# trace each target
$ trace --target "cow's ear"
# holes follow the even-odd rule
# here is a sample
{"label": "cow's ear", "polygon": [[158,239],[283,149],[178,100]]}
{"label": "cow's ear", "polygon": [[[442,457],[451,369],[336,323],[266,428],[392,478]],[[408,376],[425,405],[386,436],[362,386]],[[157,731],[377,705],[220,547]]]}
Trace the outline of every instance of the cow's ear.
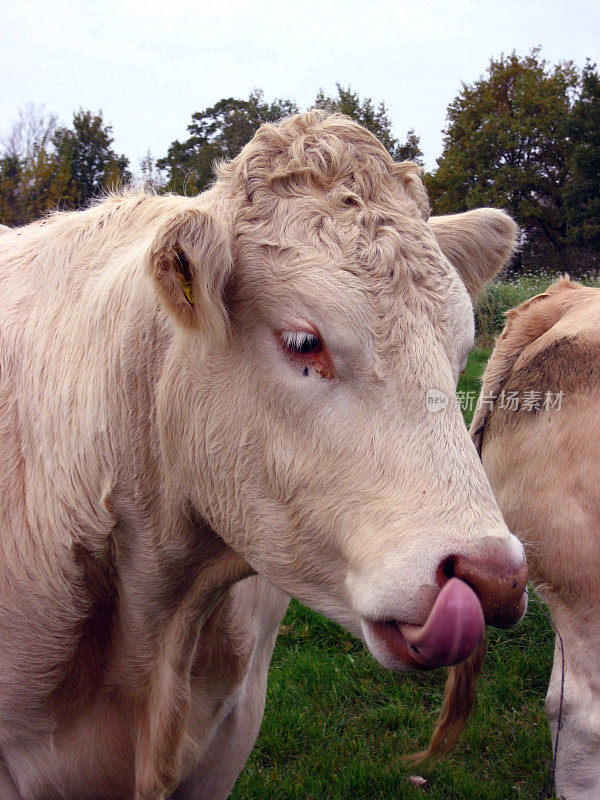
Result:
{"label": "cow's ear", "polygon": [[224,342],[228,329],[228,316],[224,301],[224,289],[232,267],[231,240],[224,226],[211,212],[195,209],[183,209],[161,226],[151,245],[148,257],[150,273],[161,303],[177,324],[185,328],[203,331],[213,340]]}
{"label": "cow's ear", "polygon": [[443,216],[434,216],[429,219],[429,224],[443,253],[457,270],[472,298],[476,297],[486,283],[494,277],[503,266],[507,263],[517,250],[519,230],[517,225],[507,213],[494,209],[479,209],[463,213]]}
{"label": "cow's ear", "polygon": [[408,161],[404,161],[395,163],[394,170],[395,174],[399,178],[405,197],[413,202],[420,216],[425,220],[429,219],[430,209],[427,191],[422,181],[423,168],[419,166],[416,162]]}

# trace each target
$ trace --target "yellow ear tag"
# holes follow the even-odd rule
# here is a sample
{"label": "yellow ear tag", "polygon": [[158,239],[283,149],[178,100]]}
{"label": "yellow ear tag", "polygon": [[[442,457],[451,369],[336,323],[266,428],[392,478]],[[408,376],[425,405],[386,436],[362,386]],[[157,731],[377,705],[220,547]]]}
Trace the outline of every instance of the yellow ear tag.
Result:
{"label": "yellow ear tag", "polygon": [[175,255],[178,264],[177,271],[179,281],[184,294],[187,300],[192,307],[194,304],[194,300],[191,269],[189,261],[187,257],[183,252],[176,250]]}
{"label": "yellow ear tag", "polygon": [[191,281],[186,280],[181,274],[179,277],[181,287],[187,300],[192,307],[194,303],[193,289]]}

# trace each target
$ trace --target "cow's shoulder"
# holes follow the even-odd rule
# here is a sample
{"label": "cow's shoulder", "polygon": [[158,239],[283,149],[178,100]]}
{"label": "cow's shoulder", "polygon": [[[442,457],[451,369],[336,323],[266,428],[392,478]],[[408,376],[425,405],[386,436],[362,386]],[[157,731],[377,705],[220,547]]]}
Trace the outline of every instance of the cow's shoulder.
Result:
{"label": "cow's shoulder", "polygon": [[[471,433],[476,446],[481,449],[484,432],[488,432],[492,417],[495,424],[517,424],[528,419],[543,407],[544,402],[555,401],[555,397],[585,393],[600,385],[600,327],[597,323],[600,312],[600,290],[582,286],[564,277],[543,293],[530,299],[508,313],[506,326],[498,340],[483,377],[482,386],[482,401],[473,418]],[[514,414],[516,401],[523,413]]]}
{"label": "cow's shoulder", "polygon": [[[597,595],[597,566],[600,555],[600,540],[597,535],[599,507],[597,485],[597,467],[600,450],[600,431],[597,424],[600,412],[600,290],[583,287],[565,280],[511,312],[483,378],[483,401],[474,418],[471,431],[508,528],[518,533],[525,546],[532,581],[545,598],[559,598],[571,608]],[[568,552],[569,560],[556,556]]]}
{"label": "cow's shoulder", "polygon": [[575,393],[591,389],[600,383],[600,340],[577,333],[553,331],[537,348],[531,347],[532,352],[525,351],[507,378],[504,391],[521,394],[525,392],[554,393],[564,392]]}

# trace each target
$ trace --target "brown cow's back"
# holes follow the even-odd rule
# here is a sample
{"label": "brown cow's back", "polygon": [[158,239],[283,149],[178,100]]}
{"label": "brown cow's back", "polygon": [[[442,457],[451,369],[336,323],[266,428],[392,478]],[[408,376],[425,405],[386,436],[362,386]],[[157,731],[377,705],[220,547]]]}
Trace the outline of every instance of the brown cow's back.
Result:
{"label": "brown cow's back", "polygon": [[[597,592],[597,566],[600,562],[600,537],[581,536],[580,530],[590,531],[600,518],[600,498],[597,481],[600,450],[600,323],[600,291],[562,281],[547,292],[513,311],[486,370],[482,388],[482,403],[473,421],[472,432],[481,449],[484,466],[509,527],[528,545],[528,559],[533,582],[568,602],[580,598],[585,603],[589,591]],[[581,552],[582,558],[556,558],[556,552]]]}
{"label": "brown cow's back", "polygon": [[[471,429],[493,489],[508,526],[524,542],[532,581],[549,607],[564,644],[566,666],[556,790],[568,800],[592,800],[600,795],[600,566],[600,290],[582,287],[564,280],[510,313],[508,323],[489,362],[483,381],[482,400]],[[562,660],[558,642],[546,706],[554,738],[560,711]]]}

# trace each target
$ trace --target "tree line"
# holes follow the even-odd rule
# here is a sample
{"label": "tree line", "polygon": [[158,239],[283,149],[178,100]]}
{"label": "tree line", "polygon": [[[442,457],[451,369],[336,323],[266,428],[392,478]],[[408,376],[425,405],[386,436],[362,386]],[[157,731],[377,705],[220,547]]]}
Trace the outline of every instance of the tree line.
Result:
{"label": "tree line", "polygon": [[79,209],[107,188],[131,180],[127,156],[116,154],[113,149],[112,127],[104,122],[101,113],[81,110],[74,114],[72,127],[59,126],[57,118],[30,105],[20,114],[0,152],[0,223],[11,226],[21,225],[36,219],[53,209]]}
{"label": "tree line", "polygon": [[[485,75],[470,85],[464,84],[448,108],[442,153],[434,170],[424,175],[434,213],[453,213],[484,205],[502,207],[511,212],[522,228],[522,250],[514,268],[570,269],[574,273],[600,268],[600,77],[595,65],[589,62],[580,70],[571,61],[549,66],[536,48],[523,58],[514,53],[491,60]],[[91,198],[132,179],[128,158],[115,152],[111,126],[97,113],[82,109],[74,114],[71,127],[60,126],[56,118],[30,106],[23,111],[0,149],[0,224],[21,225],[53,209],[75,209],[84,206]],[[141,179],[159,191],[196,194],[212,182],[214,161],[234,157],[264,121],[274,121],[299,110],[291,99],[267,100],[258,89],[246,99],[224,98],[211,107],[192,114],[187,139],[173,141],[165,156],[155,161],[150,152],[140,163]],[[394,137],[385,103],[375,106],[371,100],[339,84],[333,98],[319,91],[313,106],[347,114],[372,131],[396,160],[412,159],[422,164],[419,136],[411,128],[403,142]]]}

